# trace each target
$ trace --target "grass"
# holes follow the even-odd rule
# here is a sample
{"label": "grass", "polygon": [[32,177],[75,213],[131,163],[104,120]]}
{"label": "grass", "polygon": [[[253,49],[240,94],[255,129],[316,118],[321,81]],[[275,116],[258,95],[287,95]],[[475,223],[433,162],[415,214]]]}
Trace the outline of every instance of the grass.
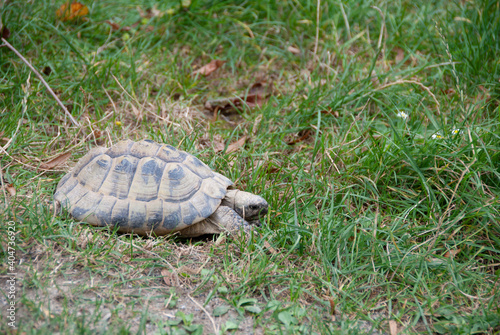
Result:
{"label": "grass", "polygon": [[[41,73],[81,126],[75,128],[29,68],[5,46],[0,49],[0,121],[2,189],[0,195],[2,299],[2,331],[9,330],[7,305],[15,300],[17,333],[149,333],[175,334],[228,333],[303,334],[414,333],[495,333],[500,331],[499,281],[500,271],[500,133],[499,129],[500,73],[500,9],[497,1],[435,2],[418,5],[409,1],[387,2],[364,1],[322,2],[317,22],[317,1],[269,2],[193,1],[181,9],[178,2],[108,0],[82,2],[90,8],[85,20],[59,21],[54,13],[65,1],[37,1],[27,6],[24,1],[11,0],[0,7],[2,24],[10,30],[9,42]],[[125,138],[149,138],[190,152],[246,190],[262,195],[273,208],[251,243],[218,236],[186,241],[175,237],[141,238],[78,224],[66,214],[54,216],[49,204],[58,181],[71,166],[92,147],[111,144]],[[254,84],[261,84],[266,98],[263,106],[220,112],[216,121],[204,106],[208,100],[246,96]],[[208,77],[190,73],[216,58],[227,62]],[[65,152],[73,154],[67,161],[48,170],[39,167]],[[8,274],[16,271],[15,299],[9,298]],[[224,148],[247,135],[246,144],[230,154]],[[15,261],[9,264],[9,243],[15,241]]]}

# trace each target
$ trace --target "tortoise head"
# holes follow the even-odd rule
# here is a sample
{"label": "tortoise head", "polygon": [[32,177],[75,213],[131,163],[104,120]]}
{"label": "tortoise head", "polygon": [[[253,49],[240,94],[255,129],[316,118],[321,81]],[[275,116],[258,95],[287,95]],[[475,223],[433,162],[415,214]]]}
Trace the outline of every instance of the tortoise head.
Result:
{"label": "tortoise head", "polygon": [[243,218],[248,221],[248,220],[257,219],[264,216],[268,213],[268,209],[269,205],[265,199],[257,195],[248,192],[237,190],[229,189],[226,195],[222,202],[222,205],[227,206],[233,209]]}

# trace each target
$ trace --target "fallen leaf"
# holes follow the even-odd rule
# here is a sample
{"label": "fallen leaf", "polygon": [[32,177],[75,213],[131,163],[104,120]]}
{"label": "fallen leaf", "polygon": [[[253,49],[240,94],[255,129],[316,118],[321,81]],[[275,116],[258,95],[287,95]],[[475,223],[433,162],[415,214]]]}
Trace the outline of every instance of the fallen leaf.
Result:
{"label": "fallen leaf", "polygon": [[47,76],[51,74],[52,70],[50,66],[45,66],[42,71],[43,74],[47,75]]}
{"label": "fallen leaf", "polygon": [[404,50],[400,48],[396,47],[394,50],[396,51],[396,55],[395,59],[396,63],[400,63],[404,59],[405,55],[404,54]]}
{"label": "fallen leaf", "polygon": [[46,170],[53,169],[53,168],[66,162],[69,157],[71,156],[71,152],[68,152],[61,154],[58,156],[45,163],[42,162],[40,165],[40,168]]}
{"label": "fallen leaf", "polygon": [[[248,107],[252,108],[257,106],[260,107],[263,105],[264,101],[264,99],[262,95],[258,94],[250,94],[246,96],[246,100],[245,101]],[[240,102],[241,104],[241,99]]]}
{"label": "fallen leaf", "polygon": [[245,106],[251,108],[257,107],[261,107],[265,103],[267,96],[266,92],[268,88],[261,82],[257,82],[252,85],[248,90],[246,95],[236,97],[215,99],[211,100],[207,100],[205,103],[205,108],[210,111],[214,113],[214,122],[217,118],[217,112],[227,113],[235,109],[240,109]]}
{"label": "fallen leaf", "polygon": [[215,71],[223,65],[227,61],[217,60],[212,60],[211,62],[203,66],[199,69],[195,71],[193,71],[191,75],[201,74],[202,75],[207,76]]}
{"label": "fallen leaf", "polygon": [[238,140],[237,141],[230,144],[227,149],[226,153],[231,153],[236,151],[240,148],[243,147],[246,142],[247,138],[246,134],[245,136],[243,136]]}
{"label": "fallen leaf", "polygon": [[453,88],[449,88],[442,90],[442,92],[449,96],[455,95],[456,93],[455,89]]}
{"label": "fallen leaf", "polygon": [[259,94],[247,94],[249,95],[239,97],[208,100],[205,104],[205,108],[211,111],[217,111],[226,112],[231,109],[235,108],[237,109],[241,108],[246,105],[250,108],[254,108],[254,107],[263,105],[265,100],[263,96]]}
{"label": "fallen leaf", "polygon": [[96,139],[103,137],[101,136],[103,135],[101,130],[97,129],[96,129],[92,131],[94,132],[93,133]]}
{"label": "fallen leaf", "polygon": [[10,195],[11,196],[15,196],[16,194],[16,190],[13,185],[14,184],[7,184],[6,183],[5,188],[8,192]]}
{"label": "fallen leaf", "polygon": [[207,131],[200,139],[199,141],[199,145],[198,149],[212,148],[216,153],[221,152],[225,147],[225,143],[221,135],[217,134],[209,135]]}
{"label": "fallen leaf", "polygon": [[450,250],[445,253],[444,256],[446,258],[448,258],[456,256],[461,250],[462,249],[453,249],[455,250]]}
{"label": "fallen leaf", "polygon": [[161,17],[167,12],[162,12],[155,7],[157,7],[156,3],[153,7],[154,8],[149,8],[144,11],[145,10],[142,10],[140,6],[137,6],[136,8],[139,13],[139,15],[143,18],[149,19],[155,17]]}
{"label": "fallen leaf", "polygon": [[331,315],[335,315],[335,302],[333,298],[329,297],[328,299],[330,304],[330,313]]}
{"label": "fallen leaf", "polygon": [[81,17],[88,15],[89,12],[88,7],[78,2],[74,2],[70,4],[69,2],[62,5],[61,6],[56,12],[56,16],[62,21],[68,21],[75,20]]}
{"label": "fallen leaf", "polygon": [[293,54],[300,54],[300,49],[297,48],[293,46],[290,46],[286,49]]}
{"label": "fallen leaf", "polygon": [[299,137],[287,142],[288,145],[293,145],[303,141],[310,137],[311,133],[311,132],[308,128],[307,130],[299,132],[298,135]]}
{"label": "fallen leaf", "polygon": [[0,31],[0,36],[6,40],[10,37],[10,30],[5,26],[3,26]]}
{"label": "fallen leaf", "polygon": [[252,94],[265,95],[266,93],[266,87],[263,82],[256,82],[258,83],[254,83],[250,88],[248,92],[248,94]]}
{"label": "fallen leaf", "polygon": [[162,269],[161,272],[162,277],[164,281],[167,286],[173,287],[177,286],[177,282],[176,279],[175,274],[174,274],[166,269]]}
{"label": "fallen leaf", "polygon": [[332,108],[329,107],[327,110],[322,110],[321,113],[324,114],[329,115],[333,115],[335,117],[339,117],[339,115],[338,111],[333,111]]}
{"label": "fallen leaf", "polygon": [[217,153],[223,151],[225,147],[225,145],[222,141],[218,141],[214,140],[212,143],[212,147],[214,151],[215,152]]}
{"label": "fallen leaf", "polygon": [[129,31],[130,29],[130,27],[125,27],[121,28],[121,26],[119,24],[112,22],[108,20],[104,21],[104,23],[106,23],[110,26],[113,31],[121,31],[119,30],[125,31]]}
{"label": "fallen leaf", "polygon": [[397,327],[398,329],[396,321],[392,320],[389,320],[389,324],[390,332],[391,335],[397,335],[398,332]]}
{"label": "fallen leaf", "polygon": [[181,274],[190,275],[196,275],[200,273],[202,268],[203,267],[197,268],[199,269],[194,269],[184,265],[179,268],[178,268],[177,272]]}

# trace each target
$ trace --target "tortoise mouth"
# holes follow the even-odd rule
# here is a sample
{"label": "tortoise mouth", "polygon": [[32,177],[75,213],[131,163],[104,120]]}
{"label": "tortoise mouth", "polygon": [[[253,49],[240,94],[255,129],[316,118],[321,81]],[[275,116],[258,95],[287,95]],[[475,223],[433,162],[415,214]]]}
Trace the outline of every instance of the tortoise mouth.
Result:
{"label": "tortoise mouth", "polygon": [[268,207],[266,206],[258,206],[252,205],[254,206],[249,206],[249,208],[235,208],[235,211],[242,217],[247,221],[258,220],[268,214]]}
{"label": "tortoise mouth", "polygon": [[257,213],[256,217],[260,218],[263,217],[268,214],[268,208],[267,206],[263,208]]}

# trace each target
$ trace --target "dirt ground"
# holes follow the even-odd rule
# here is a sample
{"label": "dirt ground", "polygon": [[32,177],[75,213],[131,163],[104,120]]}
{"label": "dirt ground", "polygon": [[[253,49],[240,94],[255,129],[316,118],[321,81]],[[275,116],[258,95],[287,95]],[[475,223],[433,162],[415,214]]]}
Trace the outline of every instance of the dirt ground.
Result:
{"label": "dirt ground", "polygon": [[[142,262],[131,262],[130,256],[125,256],[127,246],[122,243],[116,244],[111,252],[123,261],[113,269],[99,269],[99,260],[77,253],[72,255],[56,245],[49,247],[39,245],[30,249],[21,258],[21,263],[17,273],[18,289],[23,298],[16,313],[17,319],[24,323],[32,323],[35,329],[51,320],[63,319],[70,315],[75,319],[93,319],[93,329],[99,332],[107,331],[117,332],[121,328],[135,334],[143,327],[148,334],[175,333],[169,326],[178,327],[183,326],[179,312],[192,316],[192,320],[187,328],[203,326],[202,334],[217,334],[230,332],[236,334],[253,334],[276,333],[276,328],[268,329],[266,319],[272,317],[272,310],[261,314],[258,321],[251,312],[236,308],[223,296],[213,291],[214,284],[209,281],[200,281],[198,276],[201,268],[210,269],[219,265],[216,259],[207,256],[209,248],[218,242],[209,241],[195,246],[184,244],[171,244],[173,258],[167,260],[179,275],[174,275],[165,266],[165,259],[160,259],[156,263],[160,266],[145,269]],[[79,239],[80,247],[85,247],[85,236],[92,239],[94,232],[85,228]],[[372,334],[381,334],[371,331],[370,322],[358,321],[356,327]],[[156,252],[147,250],[149,242],[157,243],[150,239],[142,249],[145,253],[136,257],[154,257]],[[222,306],[228,306],[228,311],[220,316],[214,316],[214,310]],[[8,300],[3,294],[0,298],[0,305],[3,311],[7,308]],[[266,301],[256,293],[255,298],[259,306],[266,306]],[[324,307],[313,303],[307,308],[324,309]],[[56,321],[54,332],[60,332],[68,329],[60,329]],[[330,318],[329,311],[324,310],[325,321]],[[126,273],[120,273],[121,269],[135,267]],[[280,333],[291,333],[284,326]],[[272,321],[269,325],[276,327],[277,321]],[[7,288],[1,287],[5,293]],[[2,280],[3,287],[6,281]],[[68,326],[72,323],[68,320]]]}

